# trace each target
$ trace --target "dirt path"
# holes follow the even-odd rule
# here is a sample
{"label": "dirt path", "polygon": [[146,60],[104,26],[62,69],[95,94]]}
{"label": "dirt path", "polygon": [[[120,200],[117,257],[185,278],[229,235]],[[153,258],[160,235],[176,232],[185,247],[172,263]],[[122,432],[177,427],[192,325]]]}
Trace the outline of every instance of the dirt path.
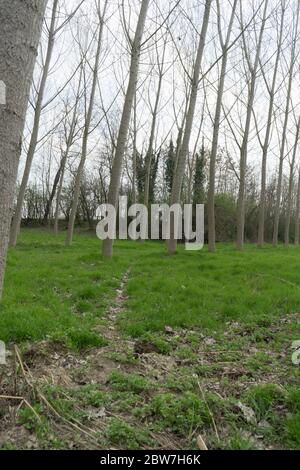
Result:
{"label": "dirt path", "polygon": [[106,314],[107,326],[105,329],[100,329],[100,330],[104,337],[109,341],[119,343],[123,343],[124,339],[121,337],[117,328],[117,323],[118,317],[123,311],[125,302],[128,298],[125,293],[126,288],[128,283],[130,271],[127,271],[124,275],[118,290],[116,292],[116,296],[113,303]]}
{"label": "dirt path", "polygon": [[[121,335],[117,325],[118,317],[123,311],[127,298],[125,292],[130,273],[128,270],[124,275],[113,302],[104,318],[105,322],[95,329],[107,342],[107,346],[93,349],[81,355],[73,353],[60,344],[44,341],[33,344],[22,354],[21,363],[15,360],[15,354],[10,354],[8,363],[5,369],[9,371],[8,375],[0,374],[0,417],[0,446],[8,441],[15,448],[51,448],[51,443],[42,443],[36,436],[34,430],[35,426],[18,426],[24,420],[17,417],[35,410],[35,403],[38,403],[36,415],[38,421],[45,419],[50,421],[54,432],[60,435],[68,435],[72,449],[80,448],[93,449],[102,448],[101,439],[92,437],[100,431],[105,434],[106,422],[111,418],[132,424],[132,416],[129,410],[112,413],[103,406],[96,410],[90,406],[82,408],[82,404],[76,402],[75,405],[84,415],[88,416],[88,426],[82,425],[69,412],[66,416],[57,406],[55,402],[58,396],[74,402],[74,395],[78,391],[96,386],[100,392],[111,393],[110,378],[113,373],[117,373],[146,378],[150,373],[157,378],[168,373],[177,363],[170,358],[165,358],[157,353],[155,346],[148,342],[128,340]],[[180,442],[168,432],[155,435],[150,431],[149,436],[156,448],[180,448]],[[43,401],[44,391],[48,386],[54,389],[56,394],[54,402],[47,399],[48,404]],[[106,444],[104,448],[121,448]],[[42,400],[42,412],[39,404]],[[5,396],[10,398],[5,400]]]}

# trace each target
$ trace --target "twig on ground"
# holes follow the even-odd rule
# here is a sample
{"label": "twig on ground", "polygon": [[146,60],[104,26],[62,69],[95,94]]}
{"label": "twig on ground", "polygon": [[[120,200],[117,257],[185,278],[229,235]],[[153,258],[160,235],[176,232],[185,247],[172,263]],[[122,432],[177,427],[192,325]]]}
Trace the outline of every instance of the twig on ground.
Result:
{"label": "twig on ground", "polygon": [[202,437],[202,436],[199,435],[197,438],[197,444],[199,449],[205,451],[209,450],[208,449]]}
{"label": "twig on ground", "polygon": [[0,395],[0,399],[12,401],[19,401],[21,402],[18,407],[18,411],[22,406],[24,404],[33,412],[37,419],[41,422],[41,418],[39,415],[26,398],[22,397],[18,397],[10,396]]}
{"label": "twig on ground", "polygon": [[0,394],[0,399],[9,400],[13,400],[20,401],[24,400],[24,397],[9,396],[1,395]]}

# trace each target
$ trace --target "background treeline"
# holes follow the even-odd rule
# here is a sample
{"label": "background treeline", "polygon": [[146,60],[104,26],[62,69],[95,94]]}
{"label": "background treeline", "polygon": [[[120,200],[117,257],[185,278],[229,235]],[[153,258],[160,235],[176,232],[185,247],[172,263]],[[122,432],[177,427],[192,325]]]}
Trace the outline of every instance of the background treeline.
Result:
{"label": "background treeline", "polygon": [[[74,192],[74,176],[65,184],[61,194],[59,212],[56,213],[50,201],[53,188],[49,185],[49,181],[46,176],[43,184],[37,183],[30,183],[25,194],[24,202],[23,225],[28,226],[37,226],[44,225],[52,229],[58,226],[62,230],[66,230],[68,223]],[[216,241],[221,242],[234,241],[236,237],[237,185],[237,171],[224,149],[219,149],[217,165],[215,207],[216,217]],[[76,226],[94,231],[97,223],[97,217],[96,212],[99,205],[107,202],[108,184],[97,173],[90,171],[85,171],[82,182],[78,208],[76,216]],[[158,154],[153,156],[149,199],[150,203],[169,203],[176,157],[175,146],[172,140]],[[191,176],[186,172],[183,185],[182,203],[205,204],[205,237],[207,242],[208,233],[207,206],[210,150],[203,145],[195,155],[195,169]],[[245,231],[245,237],[248,242],[257,242],[257,236],[260,194],[260,187],[254,169],[248,166],[247,177]],[[275,173],[266,187],[266,227],[265,238],[266,242],[272,242],[273,224],[275,208],[276,182]],[[135,201],[143,203],[144,199],[145,177],[145,159],[143,155],[137,154],[137,192]],[[284,177],[283,186],[283,197],[280,216],[279,233],[279,240],[284,242],[284,231],[289,184],[288,179]],[[292,197],[291,242],[295,241],[295,226],[297,195],[297,182],[295,179]],[[132,204],[134,200],[131,185],[123,185],[120,194],[128,196],[128,204]],[[194,159],[190,154],[189,159]],[[49,204],[51,208],[48,213]]]}

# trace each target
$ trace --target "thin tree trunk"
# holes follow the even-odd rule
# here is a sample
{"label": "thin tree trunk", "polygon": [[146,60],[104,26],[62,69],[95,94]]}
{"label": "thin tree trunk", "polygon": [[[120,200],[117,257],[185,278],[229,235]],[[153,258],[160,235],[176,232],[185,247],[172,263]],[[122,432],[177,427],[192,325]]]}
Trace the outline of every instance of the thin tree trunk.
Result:
{"label": "thin tree trunk", "polygon": [[33,72],[46,4],[46,0],[37,2],[33,0],[9,0],[0,0],[0,78],[5,82],[7,89],[6,105],[0,105],[0,186],[1,190],[0,203],[0,298],[2,293],[12,211],[18,167],[21,150],[21,143],[29,94]]}
{"label": "thin tree trunk", "polygon": [[[198,48],[193,74],[188,110],[186,117],[185,129],[178,157],[177,165],[174,176],[171,197],[171,205],[179,203],[181,199],[182,185],[186,164],[186,161],[189,150],[189,146],[195,111],[200,77],[200,73],[203,54],[206,41],[206,37],[209,21],[212,0],[206,0],[202,26]],[[169,254],[175,254],[177,249],[177,243],[174,224],[174,217],[172,217],[171,222],[170,239],[168,245],[168,250]]]}
{"label": "thin tree trunk", "polygon": [[[248,98],[247,108],[246,121],[243,139],[240,152],[240,179],[238,200],[237,209],[237,248],[242,250],[244,246],[245,213],[245,199],[246,179],[248,144],[251,121],[254,101],[258,66],[259,64],[262,42],[266,21],[266,16],[268,4],[268,0],[266,0],[264,9],[263,18],[258,41],[254,64],[252,68],[250,65],[251,79]],[[245,47],[245,54],[247,54],[246,45]]]}
{"label": "thin tree trunk", "polygon": [[[208,248],[210,252],[214,252],[216,239],[215,228],[215,177],[216,161],[218,149],[219,135],[222,105],[224,90],[228,57],[228,48],[230,40],[234,18],[238,0],[235,0],[232,9],[231,17],[229,22],[225,44],[223,42],[221,32],[221,28],[219,28],[219,34],[222,47],[223,56],[222,58],[221,73],[219,81],[218,93],[217,100],[214,123],[213,134],[212,147],[210,159],[209,185],[208,194]],[[220,14],[219,10],[217,14]],[[218,7],[219,5],[219,0],[218,1]]]}
{"label": "thin tree trunk", "polygon": [[[138,80],[139,63],[142,39],[149,4],[149,0],[142,0],[135,36],[134,40],[132,44],[130,74],[119,131],[116,150],[112,168],[110,185],[108,197],[108,204],[110,204],[117,208],[123,160],[128,133],[134,97],[136,92],[137,78]],[[103,241],[102,248],[102,253],[104,257],[112,257],[113,253],[113,240],[108,239]]]}
{"label": "thin tree trunk", "polygon": [[73,238],[74,228],[80,193],[82,178],[85,164],[87,156],[88,142],[92,117],[98,78],[99,63],[102,44],[102,38],[104,26],[104,21],[107,4],[107,0],[106,0],[104,6],[103,12],[101,15],[99,10],[99,21],[100,19],[99,30],[97,48],[93,73],[93,79],[91,92],[87,114],[85,124],[82,143],[82,149],[80,162],[76,173],[74,193],[68,226],[66,242],[67,246],[71,245]]}
{"label": "thin tree trunk", "polygon": [[136,182],[137,176],[137,109],[136,94],[135,92],[134,101],[134,107],[133,128],[133,167],[132,188],[132,200],[133,204],[136,204],[137,200]]}
{"label": "thin tree trunk", "polygon": [[44,94],[48,76],[54,46],[55,36],[55,29],[58,1],[58,0],[53,1],[52,15],[49,33],[47,50],[45,62],[43,69],[42,75],[35,108],[33,128],[26,160],[26,163],[18,195],[16,208],[11,229],[10,242],[10,246],[16,246],[18,236],[20,229],[25,194],[28,182],[33,159],[36,150],[38,139],[39,128],[43,102]]}
{"label": "thin tree trunk", "polygon": [[278,69],[281,53],[283,34],[285,11],[285,0],[282,6],[282,10],[280,32],[278,45],[278,49],[275,62],[274,68],[271,88],[269,94],[270,94],[270,98],[268,114],[266,131],[262,151],[262,159],[261,182],[261,189],[259,209],[258,234],[258,246],[262,247],[264,243],[265,221],[265,211],[266,189],[267,163],[268,150],[270,142],[272,123],[273,110],[274,106],[275,92],[276,83],[277,79]]}
{"label": "thin tree trunk", "polygon": [[51,209],[53,200],[55,196],[58,184],[59,184],[60,178],[62,171],[63,166],[65,165],[63,161],[65,159],[63,158],[59,167],[56,173],[52,187],[52,189],[46,204],[43,220],[43,224],[47,224]]}
{"label": "thin tree trunk", "polygon": [[[190,164],[189,165],[189,176],[188,181],[187,198],[187,202],[192,204],[193,200],[193,194],[192,196],[193,188],[193,181],[195,165],[197,153],[198,145],[200,137],[202,130],[204,118],[204,107],[203,105],[202,115],[200,121],[200,123],[198,132],[193,151],[192,156],[192,160]],[[204,143],[203,146],[204,148]]]}
{"label": "thin tree trunk", "polygon": [[[144,200],[144,204],[148,209],[149,203],[149,197],[150,185],[152,162],[154,141],[155,137],[157,118],[158,109],[159,105],[162,86],[164,72],[163,74],[164,61],[166,48],[166,41],[165,39],[163,52],[162,57],[161,66],[159,63],[159,78],[157,91],[156,96],[155,103],[152,115],[152,120],[151,129],[148,147],[145,162],[146,166],[145,185]],[[157,56],[158,58],[158,51]]]}
{"label": "thin tree trunk", "polygon": [[68,149],[67,149],[61,163],[61,170],[59,183],[57,192],[56,201],[55,211],[54,220],[54,234],[58,236],[59,222],[59,218],[60,204],[62,191],[65,172],[65,168],[67,160],[68,154]]}
{"label": "thin tree trunk", "polygon": [[298,177],[297,196],[296,208],[295,221],[295,238],[294,242],[298,247],[299,243],[300,223],[300,168],[299,166],[298,173]]}
{"label": "thin tree trunk", "polygon": [[295,143],[294,146],[292,158],[290,169],[289,183],[288,192],[288,196],[286,216],[285,225],[285,233],[284,237],[285,245],[287,246],[289,245],[290,225],[291,214],[292,206],[292,195],[294,179],[294,171],[296,156],[298,148],[299,137],[300,131],[300,116],[299,116],[296,129]]}
{"label": "thin tree trunk", "polygon": [[286,103],[285,115],[282,134],[282,139],[280,151],[279,170],[277,186],[276,194],[275,217],[274,221],[273,240],[273,246],[278,246],[278,236],[279,228],[280,212],[282,189],[283,169],[283,165],[285,154],[286,136],[288,124],[289,116],[291,95],[293,78],[294,69],[295,63],[295,56],[297,40],[298,33],[299,17],[299,13],[300,1],[298,1],[298,7],[297,12],[296,23],[293,40],[291,54],[291,60],[289,70],[289,76]]}

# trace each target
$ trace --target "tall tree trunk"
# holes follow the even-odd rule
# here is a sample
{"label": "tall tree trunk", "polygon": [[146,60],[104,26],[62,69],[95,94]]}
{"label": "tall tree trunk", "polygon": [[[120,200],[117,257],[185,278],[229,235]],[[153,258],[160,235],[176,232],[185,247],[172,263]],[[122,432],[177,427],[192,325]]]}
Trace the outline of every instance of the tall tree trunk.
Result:
{"label": "tall tree trunk", "polygon": [[295,223],[295,237],[294,241],[295,245],[299,246],[300,223],[300,166],[298,169],[298,177],[297,196],[296,206]]}
{"label": "tall tree trunk", "polygon": [[292,205],[292,195],[294,179],[294,172],[296,156],[298,148],[299,137],[300,131],[300,115],[297,122],[296,131],[295,142],[293,152],[292,159],[290,167],[290,171],[288,191],[288,195],[286,215],[284,241],[286,246],[289,246],[290,224]]}
{"label": "tall tree trunk", "polygon": [[[193,123],[198,93],[201,66],[204,49],[206,41],[206,37],[209,21],[212,0],[206,0],[205,4],[205,8],[196,59],[194,67],[188,110],[186,117],[185,128],[178,157],[177,165],[174,176],[171,197],[171,205],[179,203],[181,199],[182,185],[186,164],[186,162],[189,150],[189,146]],[[174,217],[172,217],[171,222],[170,239],[168,245],[168,250],[169,254],[175,254],[177,249],[177,243],[174,224]]]}
{"label": "tall tree trunk", "polygon": [[[129,80],[120,125],[115,156],[113,162],[108,198],[108,204],[110,204],[117,208],[120,185],[123,160],[128,133],[134,97],[136,92],[137,78],[138,80],[139,63],[142,39],[149,4],[149,0],[142,0],[137,26],[131,52],[131,60]],[[103,241],[102,248],[102,253],[104,257],[112,257],[113,253],[113,240],[108,239]]]}
{"label": "tall tree trunk", "polygon": [[68,154],[68,152],[66,151],[61,163],[61,168],[60,177],[56,198],[55,212],[54,219],[54,234],[58,236],[59,224],[59,220],[60,204],[62,191],[65,172],[65,168],[67,160]]}
{"label": "tall tree trunk", "polygon": [[134,107],[133,128],[133,159],[132,163],[133,167],[132,186],[132,200],[133,204],[136,204],[137,200],[136,180],[137,178],[137,111],[136,92],[134,98],[134,102],[133,109]]}
{"label": "tall tree trunk", "polygon": [[40,121],[42,110],[44,94],[48,76],[54,46],[55,36],[55,28],[58,4],[58,0],[54,0],[53,3],[51,23],[50,25],[47,49],[45,62],[42,73],[41,81],[37,97],[36,106],[35,104],[34,120],[26,162],[17,200],[17,204],[11,229],[10,242],[10,246],[16,246],[18,234],[19,234],[22,217],[23,204],[32,164],[37,145]]}
{"label": "tall tree trunk", "polygon": [[[203,123],[204,119],[204,114],[205,110],[203,105],[202,115],[200,121],[200,123],[197,136],[194,147],[191,161],[189,164],[189,171],[187,194],[187,202],[192,204],[193,200],[193,188],[194,184],[193,183],[195,166],[197,158],[197,151],[201,132],[202,132]],[[204,149],[204,142],[202,146]]]}
{"label": "tall tree trunk", "polygon": [[0,105],[0,186],[1,190],[0,205],[0,298],[2,293],[12,211],[18,167],[21,150],[21,143],[29,94],[33,72],[46,4],[46,0],[26,0],[0,0],[0,78],[6,84],[7,90],[6,105]]}
{"label": "tall tree trunk", "polygon": [[275,213],[273,235],[273,245],[277,247],[278,241],[279,224],[280,216],[280,211],[282,191],[283,165],[285,154],[286,138],[289,116],[292,87],[294,69],[296,60],[295,59],[296,47],[298,35],[299,15],[300,1],[298,0],[298,6],[293,40],[291,52],[291,59],[289,69],[288,89],[287,90],[286,104],[284,121],[282,135],[282,139],[280,151],[279,169],[276,196]]}
{"label": "tall tree trunk", "polygon": [[48,200],[47,199],[43,220],[43,222],[46,226],[49,217],[52,205],[52,203],[56,193],[57,187],[59,183],[62,170],[65,164],[64,163],[64,158],[63,158],[55,176],[50,194]]}
{"label": "tall tree trunk", "polygon": [[[246,179],[248,144],[251,121],[252,116],[255,93],[258,65],[259,65],[262,42],[266,21],[266,17],[268,5],[268,0],[266,0],[263,14],[263,18],[259,36],[253,68],[249,63],[250,72],[251,76],[250,81],[247,107],[246,120],[243,139],[240,151],[240,179],[238,200],[237,209],[237,248],[242,250],[244,246],[245,213],[245,199]],[[247,49],[245,44],[245,54],[248,55]],[[244,40],[244,33],[243,38]]]}
{"label": "tall tree trunk", "polygon": [[[208,194],[208,248],[210,252],[214,252],[216,239],[215,228],[215,177],[216,161],[218,149],[220,123],[221,119],[221,113],[224,90],[228,57],[228,50],[232,29],[236,9],[238,0],[235,0],[232,9],[230,21],[228,27],[225,44],[222,39],[221,29],[219,26],[219,34],[223,53],[220,78],[219,82],[216,109],[214,121],[212,147],[210,159],[209,185]],[[218,16],[220,13],[219,0],[218,1]]]}
{"label": "tall tree trunk", "polygon": [[[144,200],[144,204],[148,209],[149,201],[149,194],[150,186],[151,172],[153,156],[153,150],[156,128],[158,108],[159,106],[163,77],[164,73],[163,71],[165,55],[166,47],[166,39],[164,45],[161,64],[159,64],[159,78],[157,91],[152,116],[152,121],[149,142],[145,160],[146,168],[145,183]],[[158,62],[159,62],[158,51],[157,53]]]}
{"label": "tall tree trunk", "polygon": [[85,164],[87,156],[88,144],[91,123],[94,105],[98,76],[100,56],[102,44],[102,40],[104,25],[105,14],[108,0],[106,0],[104,6],[103,13],[99,15],[99,30],[97,48],[93,73],[93,77],[91,93],[88,108],[83,135],[81,158],[76,174],[74,192],[71,210],[68,224],[68,228],[66,242],[67,246],[71,245],[73,238],[74,228],[80,193],[82,178]]}
{"label": "tall tree trunk", "polygon": [[275,92],[277,77],[282,45],[284,25],[285,9],[286,9],[285,0],[284,0],[282,4],[282,9],[280,31],[278,45],[278,49],[274,66],[274,68],[271,88],[269,91],[270,98],[269,105],[267,123],[265,137],[262,149],[262,158],[261,181],[261,189],[259,209],[258,234],[258,246],[262,247],[264,243],[265,221],[265,213],[266,191],[267,162],[268,150],[270,142],[272,123],[273,110],[274,106]]}

